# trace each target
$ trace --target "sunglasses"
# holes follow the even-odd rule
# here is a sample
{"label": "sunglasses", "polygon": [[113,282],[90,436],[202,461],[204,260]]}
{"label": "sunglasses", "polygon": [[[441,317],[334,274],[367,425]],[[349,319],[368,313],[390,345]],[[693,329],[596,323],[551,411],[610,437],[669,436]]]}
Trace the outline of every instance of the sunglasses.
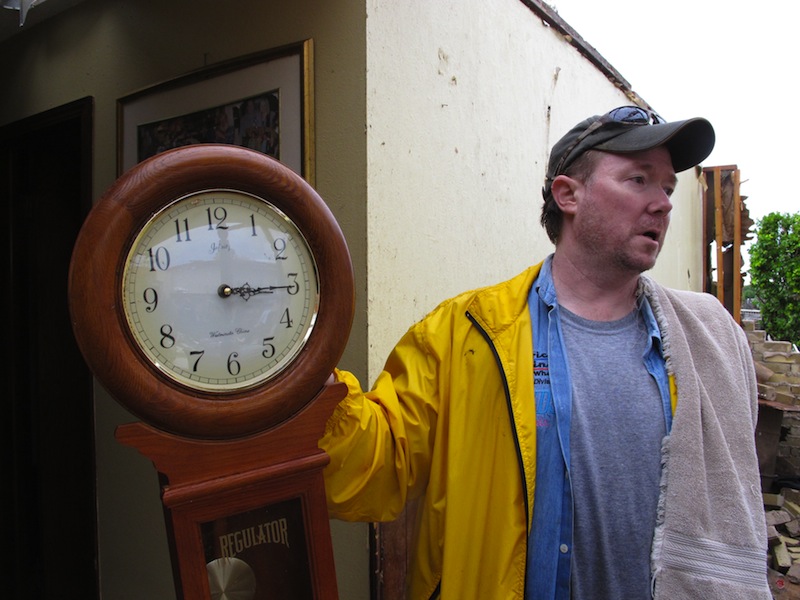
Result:
{"label": "sunglasses", "polygon": [[601,128],[610,124],[639,126],[647,125],[663,124],[667,122],[659,115],[652,111],[635,106],[622,106],[614,109],[603,115],[576,138],[574,142],[563,152],[550,180],[561,174],[567,160],[578,145],[589,136]]}

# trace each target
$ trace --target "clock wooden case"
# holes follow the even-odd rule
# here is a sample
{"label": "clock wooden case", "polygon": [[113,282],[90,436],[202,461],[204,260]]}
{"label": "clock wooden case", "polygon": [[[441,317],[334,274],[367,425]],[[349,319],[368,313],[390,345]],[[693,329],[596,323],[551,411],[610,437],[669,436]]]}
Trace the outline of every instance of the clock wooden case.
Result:
{"label": "clock wooden case", "polygon": [[230,439],[265,431],[295,415],[323,389],[344,349],[352,322],[354,301],[353,271],[345,239],[331,212],[313,188],[291,170],[266,155],[237,146],[204,144],[170,150],[144,161],[119,178],[92,210],[77,239],[70,271],[70,306],[76,339],[91,369],[113,397],[139,418],[160,430],[189,438]]}
{"label": "clock wooden case", "polygon": [[178,597],[185,600],[207,600],[220,597],[334,600],[338,597],[322,471],[330,459],[317,445],[328,417],[347,392],[345,384],[332,382],[333,371],[345,347],[353,317],[354,293],[352,266],[344,237],[326,204],[300,176],[264,154],[232,145],[194,145],[167,151],[142,162],[120,177],[91,211],[75,243],[69,277],[70,307],[76,339],[93,373],[113,397],[142,420],[117,427],[116,438],[150,459],[158,471]]}

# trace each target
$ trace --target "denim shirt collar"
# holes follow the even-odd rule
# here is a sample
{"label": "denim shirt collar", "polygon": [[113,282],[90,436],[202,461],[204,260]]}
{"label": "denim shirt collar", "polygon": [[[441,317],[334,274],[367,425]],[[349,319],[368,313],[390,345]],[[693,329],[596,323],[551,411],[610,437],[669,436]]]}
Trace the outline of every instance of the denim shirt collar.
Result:
{"label": "denim shirt collar", "polygon": [[649,300],[646,295],[642,293],[637,300],[637,304],[642,316],[647,332],[651,339],[652,347],[656,349],[663,360],[663,344],[660,330]]}
{"label": "denim shirt collar", "polygon": [[534,285],[536,292],[544,303],[551,309],[557,304],[557,300],[554,282],[552,276],[552,260],[554,255],[550,254],[543,262],[539,273]]}

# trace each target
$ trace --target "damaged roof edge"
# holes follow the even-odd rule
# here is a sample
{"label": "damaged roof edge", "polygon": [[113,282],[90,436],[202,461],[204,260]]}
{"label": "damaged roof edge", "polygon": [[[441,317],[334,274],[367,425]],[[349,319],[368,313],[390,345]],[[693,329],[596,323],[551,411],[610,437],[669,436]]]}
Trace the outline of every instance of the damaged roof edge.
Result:
{"label": "damaged roof edge", "polygon": [[540,0],[519,0],[549,26],[553,28],[561,34],[569,44],[576,48],[580,54],[588,60],[599,70],[634,103],[649,108],[653,108],[633,91],[629,82],[591,45],[575,30],[548,4]]}

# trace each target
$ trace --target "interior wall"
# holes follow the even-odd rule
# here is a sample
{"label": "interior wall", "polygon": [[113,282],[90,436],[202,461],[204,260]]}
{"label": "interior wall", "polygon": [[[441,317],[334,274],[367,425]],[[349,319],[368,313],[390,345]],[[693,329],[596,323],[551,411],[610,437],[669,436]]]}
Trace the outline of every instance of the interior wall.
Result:
{"label": "interior wall", "polygon": [[[367,98],[369,342],[369,375],[373,381],[392,347],[405,330],[442,300],[462,291],[504,280],[545,257],[554,249],[539,223],[542,185],[550,147],[571,127],[584,118],[630,102],[626,95],[520,0],[463,0],[459,2],[397,2],[369,0],[367,26]],[[700,194],[694,177],[686,175],[675,195],[674,225],[654,276],[665,284],[682,288],[701,289]]]}
{"label": "interior wall", "polygon": [[[353,371],[366,373],[365,262],[365,217],[366,195],[364,6],[358,1],[316,2],[312,0],[239,0],[233,4],[207,0],[136,0],[89,0],[19,34],[0,44],[4,60],[0,70],[0,124],[5,124],[85,96],[95,97],[94,166],[94,198],[98,198],[116,179],[116,100],[130,93],[214,63],[310,38],[314,39],[316,163],[316,188],[338,218],[349,244],[357,280],[356,317],[342,364]],[[134,451],[115,442],[115,426],[135,420],[96,385],[96,416],[100,577],[102,597],[116,600],[175,597],[157,480],[152,464]],[[368,546],[366,525],[344,525],[333,521],[334,550],[341,598],[368,598]]]}

